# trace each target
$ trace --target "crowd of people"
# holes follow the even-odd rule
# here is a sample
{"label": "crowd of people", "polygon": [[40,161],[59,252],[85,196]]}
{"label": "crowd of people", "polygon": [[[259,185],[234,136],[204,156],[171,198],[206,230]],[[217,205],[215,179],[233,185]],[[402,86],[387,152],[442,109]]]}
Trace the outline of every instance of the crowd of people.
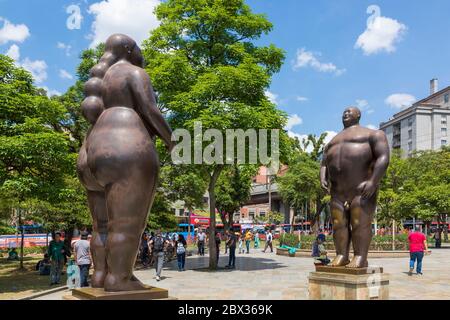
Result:
{"label": "crowd of people", "polygon": [[[205,250],[209,239],[205,230],[199,229],[194,237],[194,246],[188,251],[188,242],[182,234],[172,233],[163,233],[159,230],[143,233],[139,247],[138,260],[144,269],[154,266],[156,273],[155,280],[160,281],[164,263],[176,258],[178,271],[182,272],[186,270],[186,256],[191,255],[196,247],[197,254],[201,257],[205,255]],[[67,248],[61,237],[61,233],[56,232],[49,244],[43,259],[37,263],[35,269],[41,275],[50,276],[50,285],[60,284],[64,266],[68,265],[67,273],[70,267],[76,268],[79,286],[84,287],[89,286],[89,273],[92,263],[89,236],[87,232],[81,232],[80,239],[73,242],[71,247]],[[218,263],[221,252],[228,255],[228,262],[224,268],[231,269],[236,269],[236,249],[238,254],[251,254],[251,248],[256,250],[260,248],[262,235],[264,234],[265,244],[261,251],[265,253],[270,247],[270,252],[273,252],[274,235],[271,229],[263,231],[248,229],[241,232],[230,229],[223,234],[219,232],[215,234],[216,253]],[[420,226],[417,225],[413,230],[408,230],[408,238],[410,255],[408,275],[412,275],[415,268],[417,275],[422,275],[422,261],[425,255],[429,252],[426,235],[421,232]],[[326,265],[330,263],[325,245],[326,239],[332,233],[321,229],[312,245],[312,256],[316,265]],[[432,236],[436,248],[441,248],[441,229],[436,229]],[[8,253],[8,260],[15,260],[19,259],[16,249],[12,248]]]}

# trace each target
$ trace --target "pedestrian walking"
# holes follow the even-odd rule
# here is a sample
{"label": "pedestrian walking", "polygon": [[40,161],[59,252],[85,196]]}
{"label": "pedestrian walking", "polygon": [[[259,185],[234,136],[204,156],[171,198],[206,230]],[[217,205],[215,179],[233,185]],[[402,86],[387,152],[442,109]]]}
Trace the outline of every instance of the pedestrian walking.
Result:
{"label": "pedestrian walking", "polygon": [[422,275],[422,261],[424,256],[424,252],[428,252],[427,240],[425,235],[420,231],[420,226],[416,225],[415,227],[415,231],[409,234],[408,238],[410,253],[410,262],[409,275],[411,276],[414,270],[415,263],[417,260],[416,272],[418,275]]}
{"label": "pedestrian walking", "polygon": [[438,227],[437,227],[433,237],[435,241],[435,248],[441,248],[441,232],[442,232],[440,228]]}
{"label": "pedestrian walking", "polygon": [[252,234],[250,230],[251,229],[248,229],[245,235],[246,252],[248,255],[250,252],[250,245],[252,238]]}
{"label": "pedestrian walking", "polygon": [[259,232],[257,231],[256,230],[254,237],[254,248],[257,249],[259,248],[260,242]]}
{"label": "pedestrian walking", "polygon": [[227,243],[229,250],[229,262],[226,268],[229,268],[234,269],[235,267],[235,262],[236,258],[235,254],[237,241],[237,237],[230,228],[230,231],[227,231],[227,232],[229,236]]}
{"label": "pedestrian walking", "polygon": [[243,247],[244,239],[243,235],[242,235],[239,233],[236,234],[236,235],[238,238],[239,249],[238,253],[240,254],[245,252]]}
{"label": "pedestrian walking", "polygon": [[200,256],[204,256],[205,252],[205,251],[206,233],[205,233],[202,228],[201,230],[199,230],[197,237],[198,253]]}
{"label": "pedestrian walking", "polygon": [[220,255],[220,251],[221,237],[219,232],[217,232],[215,238],[216,249],[216,253],[217,263],[218,263]]}
{"label": "pedestrian walking", "polygon": [[164,256],[166,248],[169,242],[164,239],[160,230],[157,230],[156,234],[155,235],[150,242],[150,244],[155,262],[156,272],[156,280],[159,281],[161,280],[161,274],[164,262]]}
{"label": "pedestrian walking", "polygon": [[186,253],[187,243],[183,235],[181,233],[179,236],[178,234],[178,239],[175,243],[176,252],[177,256],[178,270],[181,271],[185,271],[185,267]]}
{"label": "pedestrian walking", "polygon": [[90,252],[90,243],[88,240],[88,232],[82,231],[80,240],[76,241],[74,245],[74,259],[80,270],[80,287],[88,287],[89,285],[88,281],[89,271],[92,262]]}
{"label": "pedestrian walking", "polygon": [[273,247],[272,243],[273,239],[272,231],[271,230],[268,230],[267,234],[266,232],[266,240],[265,247],[263,251],[265,253],[268,247],[270,247],[271,251],[272,254],[273,252]]}
{"label": "pedestrian walking", "polygon": [[50,275],[51,281],[50,285],[60,284],[60,279],[64,264],[65,252],[65,247],[64,243],[61,239],[61,232],[56,232],[52,241],[50,241],[48,249],[48,254],[50,258],[51,264],[51,270]]}

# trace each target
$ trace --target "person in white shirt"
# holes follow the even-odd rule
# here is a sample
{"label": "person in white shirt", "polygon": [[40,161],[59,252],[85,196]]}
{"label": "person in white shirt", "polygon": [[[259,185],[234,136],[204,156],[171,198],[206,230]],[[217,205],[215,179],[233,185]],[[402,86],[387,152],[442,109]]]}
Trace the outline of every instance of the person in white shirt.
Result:
{"label": "person in white shirt", "polygon": [[200,256],[204,256],[205,251],[206,233],[202,230],[200,230],[197,236],[198,253]]}
{"label": "person in white shirt", "polygon": [[88,232],[81,232],[81,239],[75,242],[74,247],[74,257],[77,264],[80,270],[80,283],[81,287],[85,287],[89,286],[88,280],[89,270],[91,263],[90,246],[90,242],[88,239]]}
{"label": "person in white shirt", "polygon": [[269,246],[271,250],[272,253],[273,251],[273,247],[272,243],[273,239],[272,231],[270,229],[266,234],[266,240],[265,247],[263,251],[265,254],[265,250],[266,251]]}

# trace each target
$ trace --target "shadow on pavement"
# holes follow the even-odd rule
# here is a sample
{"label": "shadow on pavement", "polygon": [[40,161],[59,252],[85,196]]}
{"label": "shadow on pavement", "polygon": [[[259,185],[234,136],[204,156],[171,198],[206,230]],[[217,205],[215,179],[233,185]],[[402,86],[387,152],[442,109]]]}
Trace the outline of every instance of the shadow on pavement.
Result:
{"label": "shadow on pavement", "polygon": [[[248,256],[236,255],[236,269],[228,269],[224,267],[228,264],[228,256],[220,256],[218,264],[218,269],[213,271],[208,268],[209,260],[209,256],[201,256],[192,257],[186,260],[185,269],[190,270],[202,272],[230,272],[238,270],[243,271],[253,271],[258,270],[273,269],[286,268],[286,266],[279,262],[274,259]],[[165,264],[164,269],[173,270],[178,270],[177,261],[175,260]]]}

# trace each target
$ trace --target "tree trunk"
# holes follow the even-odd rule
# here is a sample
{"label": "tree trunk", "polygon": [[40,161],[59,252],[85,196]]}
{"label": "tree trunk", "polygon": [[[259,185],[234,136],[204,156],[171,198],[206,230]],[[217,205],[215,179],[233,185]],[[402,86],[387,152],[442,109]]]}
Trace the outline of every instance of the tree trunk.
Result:
{"label": "tree trunk", "polygon": [[392,222],[392,250],[395,251],[395,219],[393,219]]}
{"label": "tree trunk", "polygon": [[24,268],[23,264],[24,250],[24,229],[22,223],[22,212],[20,208],[16,211],[18,211],[18,221],[21,235],[20,252],[20,270],[23,270]]}
{"label": "tree trunk", "polygon": [[218,179],[223,168],[221,165],[217,165],[214,170],[210,178],[209,187],[208,185],[209,199],[210,220],[209,237],[209,269],[216,270],[218,261],[217,260],[215,239],[216,221],[216,215],[215,211],[216,207],[215,190],[215,186]]}

